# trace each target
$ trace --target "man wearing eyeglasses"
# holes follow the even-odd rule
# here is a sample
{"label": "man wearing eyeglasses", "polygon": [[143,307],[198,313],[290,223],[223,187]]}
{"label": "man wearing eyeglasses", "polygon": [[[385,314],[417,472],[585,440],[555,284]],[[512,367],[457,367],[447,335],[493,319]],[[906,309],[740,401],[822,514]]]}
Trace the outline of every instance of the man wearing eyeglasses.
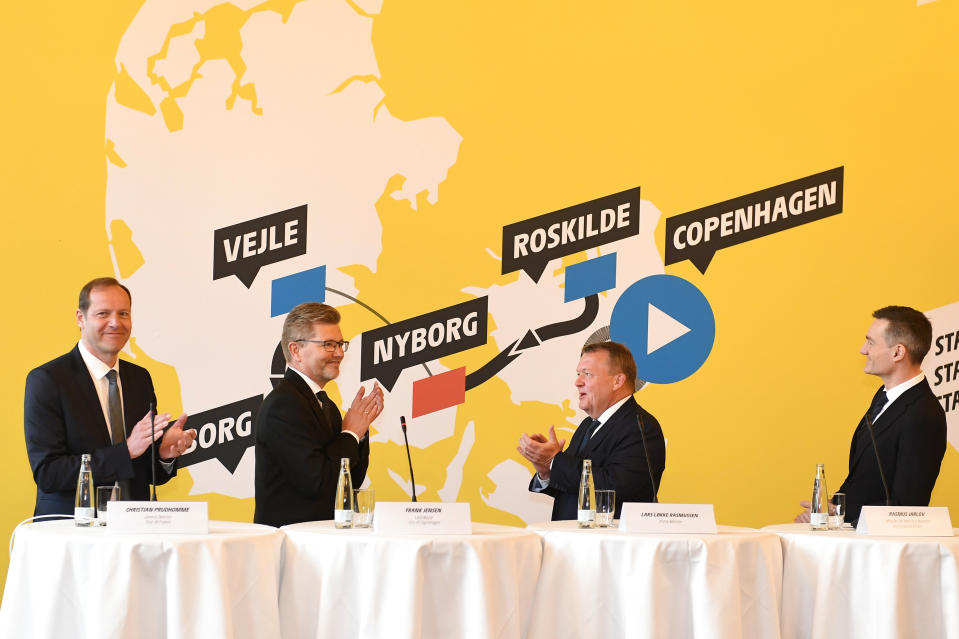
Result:
{"label": "man wearing eyeglasses", "polygon": [[343,338],[339,325],[340,315],[336,308],[310,301],[296,306],[284,320],[281,341],[288,367],[284,377],[265,399],[254,421],[255,457],[255,505],[254,522],[278,527],[293,523],[332,519],[341,458],[349,458],[353,484],[358,487],[365,478],[369,462],[368,428],[383,410],[384,400],[382,389],[376,383],[369,394],[361,385],[344,417],[322,389],[339,375],[339,366],[349,345]]}

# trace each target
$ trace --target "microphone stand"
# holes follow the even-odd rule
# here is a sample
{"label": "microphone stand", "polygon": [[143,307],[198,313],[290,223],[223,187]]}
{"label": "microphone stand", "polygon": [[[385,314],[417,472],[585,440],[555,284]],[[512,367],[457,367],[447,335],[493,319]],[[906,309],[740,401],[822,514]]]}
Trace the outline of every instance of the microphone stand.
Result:
{"label": "microphone stand", "polygon": [[880,476],[886,499],[886,506],[892,506],[891,496],[881,462],[876,438],[872,421],[867,413],[865,417],[872,444],[873,449],[879,470]]}
{"label": "microphone stand", "polygon": [[402,431],[404,436],[404,441],[407,454],[411,480],[412,502],[417,502],[417,499],[415,489],[415,480],[413,474],[413,470],[411,461],[410,452],[407,436],[407,427],[405,417],[401,416],[400,418]]}
{"label": "microphone stand", "polygon": [[651,467],[650,459],[645,435],[645,431],[640,409],[637,405],[637,419],[642,441],[647,468],[653,492],[653,503],[658,503],[658,489],[656,485]]}
{"label": "microphone stand", "polygon": [[156,458],[155,435],[155,406],[152,400],[149,404],[149,414],[151,426],[151,465],[152,487],[152,495],[150,501],[157,501],[156,490]]}

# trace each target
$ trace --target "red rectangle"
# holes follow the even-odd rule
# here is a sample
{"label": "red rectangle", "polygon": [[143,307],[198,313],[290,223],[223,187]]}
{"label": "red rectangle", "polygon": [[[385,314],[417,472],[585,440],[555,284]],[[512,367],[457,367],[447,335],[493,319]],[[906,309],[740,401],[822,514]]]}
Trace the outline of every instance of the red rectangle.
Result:
{"label": "red rectangle", "polygon": [[442,409],[465,403],[465,366],[413,382],[412,390],[412,417],[417,417],[435,412]]}

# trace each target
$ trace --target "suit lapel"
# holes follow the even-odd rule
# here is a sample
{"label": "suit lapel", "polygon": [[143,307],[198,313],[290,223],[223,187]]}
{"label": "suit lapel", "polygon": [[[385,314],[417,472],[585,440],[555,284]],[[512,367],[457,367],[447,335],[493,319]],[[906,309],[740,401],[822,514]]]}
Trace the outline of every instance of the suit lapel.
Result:
{"label": "suit lapel", "polygon": [[285,374],[285,379],[307,400],[316,421],[317,426],[323,430],[332,431],[333,429],[322,409],[316,396],[307,384],[297,372],[288,368]]}
{"label": "suit lapel", "polygon": [[635,406],[635,399],[631,397],[605,422],[601,425],[599,429],[590,439],[586,446],[584,453],[589,452],[598,448],[605,438],[609,436],[617,423],[624,418],[625,413],[630,410],[631,403]]}
{"label": "suit lapel", "polygon": [[[894,401],[876,420],[873,425],[874,433],[878,442],[880,435],[889,430],[906,412],[921,395],[927,385],[925,380],[907,390]],[[862,445],[858,446],[850,466],[850,470],[858,463],[864,453],[871,450],[872,446],[868,431],[868,427],[865,423],[865,417],[863,417],[860,424],[865,432]]]}
{"label": "suit lapel", "polygon": [[90,419],[80,420],[83,425],[88,425],[88,429],[93,437],[104,446],[111,445],[109,431],[100,401],[90,373],[80,354],[78,346],[75,346],[72,352],[72,364],[76,371],[74,377],[77,381],[77,389]]}

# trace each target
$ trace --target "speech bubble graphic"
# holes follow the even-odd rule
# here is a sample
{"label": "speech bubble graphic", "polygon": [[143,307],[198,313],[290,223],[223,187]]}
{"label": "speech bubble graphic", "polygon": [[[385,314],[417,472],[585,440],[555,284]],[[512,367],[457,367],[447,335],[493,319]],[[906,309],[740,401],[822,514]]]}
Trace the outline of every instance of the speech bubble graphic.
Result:
{"label": "speech bubble graphic", "polygon": [[305,254],[307,249],[307,204],[215,230],[213,244],[213,280],[234,275],[249,289],[262,266]]}
{"label": "speech bubble graphic", "polygon": [[263,399],[263,395],[256,395],[245,399],[192,415],[188,419],[186,427],[197,430],[197,439],[179,458],[178,466],[185,467],[212,459],[217,459],[231,474],[235,471],[247,448],[254,445],[252,433],[253,422]]}
{"label": "speech bubble graphic", "polygon": [[361,382],[376,378],[388,391],[392,389],[403,369],[486,344],[488,321],[488,296],[465,302],[364,332],[362,336],[361,371]]}
{"label": "speech bubble graphic", "polygon": [[523,269],[534,282],[538,282],[549,261],[618,240],[639,234],[640,208],[640,187],[631,189],[511,224],[503,227],[502,254],[502,275]]}
{"label": "speech bubble graphic", "polygon": [[843,166],[668,218],[666,222],[665,266],[688,259],[704,274],[716,251],[834,215],[842,212],[844,167]]}

